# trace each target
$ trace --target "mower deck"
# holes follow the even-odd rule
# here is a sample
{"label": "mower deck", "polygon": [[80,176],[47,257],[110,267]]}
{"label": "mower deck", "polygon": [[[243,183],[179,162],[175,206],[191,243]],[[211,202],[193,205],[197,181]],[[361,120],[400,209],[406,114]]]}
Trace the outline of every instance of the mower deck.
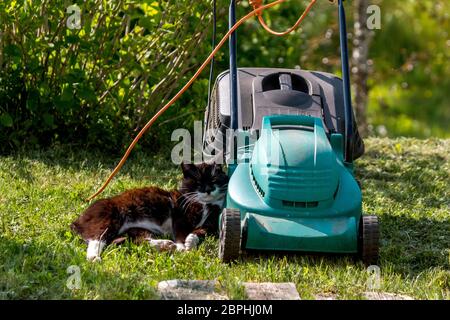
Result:
{"label": "mower deck", "polygon": [[[237,166],[229,182],[227,201],[227,208],[239,208],[241,213],[242,245],[243,249],[271,250],[336,253],[357,253],[357,237],[361,212],[361,193],[357,184],[349,172],[345,168],[341,173],[341,182],[335,199],[330,205],[320,206],[316,208],[298,208],[294,207],[274,208],[268,206],[263,200],[252,182],[250,164],[244,163]],[[346,198],[345,194],[353,194],[352,198]]]}

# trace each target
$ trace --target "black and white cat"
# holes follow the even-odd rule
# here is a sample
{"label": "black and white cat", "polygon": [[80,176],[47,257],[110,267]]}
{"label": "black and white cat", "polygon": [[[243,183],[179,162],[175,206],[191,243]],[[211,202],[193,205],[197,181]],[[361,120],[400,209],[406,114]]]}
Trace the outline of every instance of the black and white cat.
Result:
{"label": "black and white cat", "polygon": [[[113,242],[119,242],[125,238],[118,238],[125,235],[136,241],[146,240],[154,247],[160,250],[177,250],[182,251],[194,249],[199,244],[199,238],[207,233],[214,234],[218,232],[218,220],[225,198],[228,182],[228,178],[220,165],[203,163],[199,165],[189,164],[182,164],[183,177],[179,190],[168,191],[155,187],[151,187],[129,190],[111,198],[99,200],[87,208],[84,212],[70,227],[88,243],[87,254],[87,260],[100,260],[100,255],[105,246]],[[172,240],[154,239],[154,236],[167,236]]]}

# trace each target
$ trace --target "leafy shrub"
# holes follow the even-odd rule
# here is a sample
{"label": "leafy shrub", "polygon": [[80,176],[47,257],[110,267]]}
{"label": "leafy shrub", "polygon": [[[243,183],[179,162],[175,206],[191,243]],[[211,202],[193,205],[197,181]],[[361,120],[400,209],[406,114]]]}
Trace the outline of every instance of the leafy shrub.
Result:
{"label": "leafy shrub", "polygon": [[[191,57],[199,53],[200,45],[210,29],[205,27],[210,23],[210,3],[203,1],[172,0],[163,1],[86,0],[73,2],[58,0],[26,1],[0,1],[0,147],[3,151],[22,145],[49,145],[55,141],[87,145],[121,146],[129,142],[130,138],[180,85],[180,80],[199,62]],[[81,9],[81,28],[68,28],[74,23],[74,11],[67,10],[74,3]]]}

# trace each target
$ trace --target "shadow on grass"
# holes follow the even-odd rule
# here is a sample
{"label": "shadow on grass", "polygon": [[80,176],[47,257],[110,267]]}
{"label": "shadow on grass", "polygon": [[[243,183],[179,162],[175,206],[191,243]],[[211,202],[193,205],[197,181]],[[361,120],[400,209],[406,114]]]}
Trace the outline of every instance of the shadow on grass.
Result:
{"label": "shadow on grass", "polygon": [[431,219],[414,219],[401,215],[397,216],[383,215],[381,219],[381,263],[392,265],[393,270],[402,274],[415,276],[428,269],[433,268],[442,268],[450,271],[449,255],[450,241],[450,218],[443,221]]}
{"label": "shadow on grass", "polygon": [[381,222],[381,263],[391,265],[394,271],[415,276],[427,269],[439,267],[450,270],[449,252],[450,244],[450,216],[445,213],[449,207],[448,197],[450,174],[445,169],[447,160],[446,156],[433,148],[433,143],[429,146],[424,143],[424,152],[421,148],[411,149],[407,148],[401,152],[386,152],[386,148],[371,147],[356,168],[356,175],[361,179],[363,187],[363,199],[369,208],[385,210],[379,215]]}
{"label": "shadow on grass", "polygon": [[353,265],[363,267],[365,266],[359,260],[357,254],[342,254],[299,252],[287,251],[289,252],[279,251],[275,251],[245,250],[240,259],[242,262],[256,262],[264,260],[269,260],[280,261],[284,259],[289,263],[306,264],[314,266],[320,266],[325,264],[339,266]]}
{"label": "shadow on grass", "polygon": [[[376,191],[381,193],[388,198],[400,203],[404,202],[409,205],[414,199],[410,198],[414,194],[423,198],[427,201],[426,205],[439,208],[443,203],[442,199],[446,190],[442,190],[442,196],[437,199],[439,195],[436,191],[436,186],[438,181],[450,181],[450,174],[444,169],[447,159],[439,154],[431,154],[427,155],[421,154],[419,158],[417,154],[413,154],[411,159],[404,155],[396,159],[390,159],[386,160],[386,155],[378,151],[372,150],[366,154],[364,162],[360,163],[356,168],[356,175],[362,184],[363,188],[371,184],[376,184],[378,187]],[[386,187],[388,185],[398,187],[394,189]],[[450,191],[447,186],[447,192]]]}

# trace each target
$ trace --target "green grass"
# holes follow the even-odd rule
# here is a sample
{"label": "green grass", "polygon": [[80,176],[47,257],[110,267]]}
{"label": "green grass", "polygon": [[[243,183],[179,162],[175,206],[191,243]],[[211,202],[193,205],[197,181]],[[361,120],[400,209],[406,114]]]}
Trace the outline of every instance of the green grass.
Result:
{"label": "green grass", "polygon": [[[101,263],[90,263],[85,260],[85,246],[80,239],[69,231],[69,224],[89,205],[83,201],[104,180],[117,159],[67,147],[61,147],[46,151],[22,151],[15,155],[0,157],[0,299],[148,299],[157,298],[155,289],[158,281],[177,278],[188,279],[218,279],[231,298],[243,298],[242,281],[294,281],[302,299],[313,299],[315,294],[334,293],[341,299],[360,299],[367,289],[368,273],[362,264],[353,262],[351,257],[291,255],[251,255],[230,266],[221,264],[217,257],[217,240],[210,238],[194,253],[157,253],[147,245],[138,246],[130,243],[120,246],[111,246],[106,249]],[[365,212],[380,216],[382,226],[381,255],[381,291],[410,295],[418,299],[450,299],[450,186],[450,140],[380,139],[369,139],[366,157],[357,162],[356,174],[363,184]],[[115,194],[128,188],[154,184],[167,188],[175,187],[180,176],[178,168],[160,156],[147,156],[140,154],[133,157],[107,190],[104,196]],[[80,266],[82,284],[80,289],[72,290],[66,288],[67,268],[72,265]]]}

